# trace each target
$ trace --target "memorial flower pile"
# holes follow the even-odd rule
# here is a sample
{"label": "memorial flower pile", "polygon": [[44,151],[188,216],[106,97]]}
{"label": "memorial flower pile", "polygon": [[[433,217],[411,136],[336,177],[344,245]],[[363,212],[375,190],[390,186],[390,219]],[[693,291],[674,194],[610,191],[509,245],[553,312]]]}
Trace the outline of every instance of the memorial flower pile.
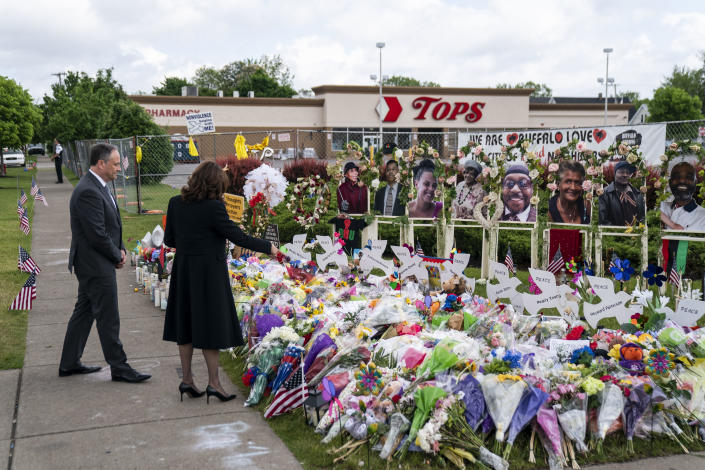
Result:
{"label": "memorial flower pile", "polygon": [[[330,446],[338,461],[351,458],[368,443],[372,452],[402,464],[412,452],[424,453],[426,458],[463,469],[468,464],[506,470],[518,455],[514,443],[523,434],[530,443],[530,459],[547,457],[552,468],[577,467],[591,451],[599,451],[612,433],[624,433],[627,451],[632,452],[635,439],[671,439],[684,449],[705,435],[705,333],[691,325],[680,325],[671,318],[668,300],[649,290],[632,292],[630,304],[642,309],[619,329],[592,328],[581,317],[530,316],[512,306],[468,293],[427,291],[426,286],[395,276],[364,275],[355,265],[326,272],[317,269],[314,263],[282,263],[252,257],[230,260],[234,297],[248,348],[232,352],[246,357],[242,380],[250,389],[246,405],[266,404],[266,417],[274,420],[279,412],[269,414],[269,406],[291,377],[300,372],[309,400],[292,400],[293,407],[319,408],[320,419],[310,422],[320,436],[321,446]],[[573,261],[568,266],[576,271],[573,283],[579,298],[593,295]],[[634,276],[626,262],[619,261],[617,274]],[[651,268],[642,276],[656,284],[660,273]],[[534,452],[538,444],[545,452]]]}

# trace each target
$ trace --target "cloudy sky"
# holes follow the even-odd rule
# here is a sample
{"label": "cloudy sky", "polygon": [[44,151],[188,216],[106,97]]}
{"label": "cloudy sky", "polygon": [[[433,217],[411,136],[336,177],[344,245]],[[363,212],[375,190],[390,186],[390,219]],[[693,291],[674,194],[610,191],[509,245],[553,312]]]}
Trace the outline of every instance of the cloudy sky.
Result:
{"label": "cloudy sky", "polygon": [[548,84],[557,96],[595,96],[601,90],[595,78],[605,75],[605,47],[615,48],[610,57],[610,76],[616,79],[618,90],[635,90],[648,97],[675,65],[698,66],[698,51],[705,48],[705,3],[695,0],[666,3],[662,1],[566,0],[527,1],[411,0],[299,1],[213,0],[206,2],[174,0],[109,1],[73,0],[0,0],[3,17],[0,29],[0,74],[17,80],[38,100],[58,78],[50,74],[70,70],[92,73],[101,68],[114,67],[114,75],[128,93],[149,92],[166,76],[191,76],[200,65],[220,66],[238,59],[279,53],[295,74],[294,85],[296,89],[324,84],[372,84],[369,74],[378,73],[379,55],[374,43],[383,40],[383,74],[411,76],[448,86],[481,87],[531,80]]}

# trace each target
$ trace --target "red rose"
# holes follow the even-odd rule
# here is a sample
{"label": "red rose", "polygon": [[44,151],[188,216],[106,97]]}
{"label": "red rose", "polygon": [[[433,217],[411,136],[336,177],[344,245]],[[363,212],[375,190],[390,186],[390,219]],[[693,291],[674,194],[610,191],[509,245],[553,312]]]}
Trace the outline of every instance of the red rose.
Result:
{"label": "red rose", "polygon": [[566,335],[565,339],[570,340],[579,340],[582,335],[585,329],[581,326],[577,326],[570,330],[570,332]]}

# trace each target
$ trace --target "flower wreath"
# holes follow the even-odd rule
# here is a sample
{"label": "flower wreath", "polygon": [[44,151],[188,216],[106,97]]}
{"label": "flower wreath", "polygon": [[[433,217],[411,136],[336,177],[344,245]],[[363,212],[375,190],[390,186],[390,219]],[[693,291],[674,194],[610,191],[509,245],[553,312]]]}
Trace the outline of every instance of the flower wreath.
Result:
{"label": "flower wreath", "polygon": [[667,147],[665,153],[659,157],[661,162],[660,173],[660,178],[654,183],[654,187],[659,191],[657,199],[657,204],[667,199],[670,195],[668,180],[669,180],[668,169],[671,160],[686,155],[693,155],[697,158],[696,167],[696,177],[697,181],[696,190],[696,195],[701,199],[701,204],[705,204],[705,170],[701,167],[705,166],[705,150],[702,146],[687,139],[688,140],[675,141]]}
{"label": "flower wreath", "polygon": [[[319,175],[302,178],[298,178],[297,183],[293,186],[291,195],[287,204],[287,208],[294,213],[294,220],[307,230],[319,223],[320,219],[327,211],[330,204],[331,194],[326,181]],[[312,197],[316,199],[314,207],[312,211],[307,211],[304,207],[304,200],[308,197]]]}
{"label": "flower wreath", "polygon": [[418,144],[410,148],[409,153],[403,165],[400,165],[400,173],[403,179],[407,179],[406,188],[408,193],[407,198],[410,201],[416,198],[416,189],[413,183],[413,167],[416,159],[422,160],[429,159],[433,161],[434,167],[434,176],[438,184],[435,196],[439,201],[443,202],[443,214],[448,218],[450,217],[452,200],[455,198],[455,185],[457,178],[457,166],[461,155],[453,155],[450,157],[451,165],[447,167],[441,158],[440,153],[424,140]]}
{"label": "flower wreath", "polygon": [[[530,139],[522,139],[509,146],[502,146],[499,155],[493,159],[488,158],[481,145],[471,142],[465,147],[469,153],[473,153],[478,161],[482,161],[490,164],[484,168],[479,180],[484,181],[484,186],[487,196],[475,207],[474,216],[486,229],[496,223],[503,213],[504,205],[501,199],[502,182],[506,173],[506,164],[517,162],[526,163],[534,188],[534,194],[529,202],[536,207],[541,200],[537,193],[537,188],[542,184],[546,169],[542,166],[540,157],[533,151],[528,150],[532,143]],[[482,216],[481,209],[494,203],[494,212],[490,207],[491,218],[488,220]]]}
{"label": "flower wreath", "polygon": [[348,141],[345,148],[346,149],[336,152],[336,163],[328,167],[328,173],[338,184],[342,183],[344,176],[342,171],[346,162],[352,161],[356,161],[359,168],[359,174],[358,179],[362,182],[369,188],[376,189],[379,185],[379,179],[381,167],[381,161],[370,160],[369,156],[365,154],[364,150],[356,141]]}

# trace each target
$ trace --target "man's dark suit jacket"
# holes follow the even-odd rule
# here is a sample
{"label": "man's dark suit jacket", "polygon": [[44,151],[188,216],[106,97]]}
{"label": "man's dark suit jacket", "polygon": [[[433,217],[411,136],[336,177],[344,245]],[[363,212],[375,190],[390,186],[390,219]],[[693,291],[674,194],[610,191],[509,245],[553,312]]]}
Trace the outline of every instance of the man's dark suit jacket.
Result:
{"label": "man's dark suit jacket", "polygon": [[122,237],[122,225],[118,210],[98,179],[92,173],[88,172],[81,179],[74,189],[70,201],[70,219],[72,238],[69,259],[69,272],[75,267],[76,273],[82,277],[93,277],[110,276],[115,270],[115,265],[121,261],[122,257],[121,250],[125,249]]}
{"label": "man's dark suit jacket", "polygon": [[[384,214],[385,197],[387,186],[385,186],[377,190],[375,197],[374,206],[375,211],[377,211],[381,214]],[[400,190],[401,189],[398,184],[397,193],[396,193],[392,212],[392,216],[401,216],[405,214],[404,206],[400,202],[399,198]]]}

